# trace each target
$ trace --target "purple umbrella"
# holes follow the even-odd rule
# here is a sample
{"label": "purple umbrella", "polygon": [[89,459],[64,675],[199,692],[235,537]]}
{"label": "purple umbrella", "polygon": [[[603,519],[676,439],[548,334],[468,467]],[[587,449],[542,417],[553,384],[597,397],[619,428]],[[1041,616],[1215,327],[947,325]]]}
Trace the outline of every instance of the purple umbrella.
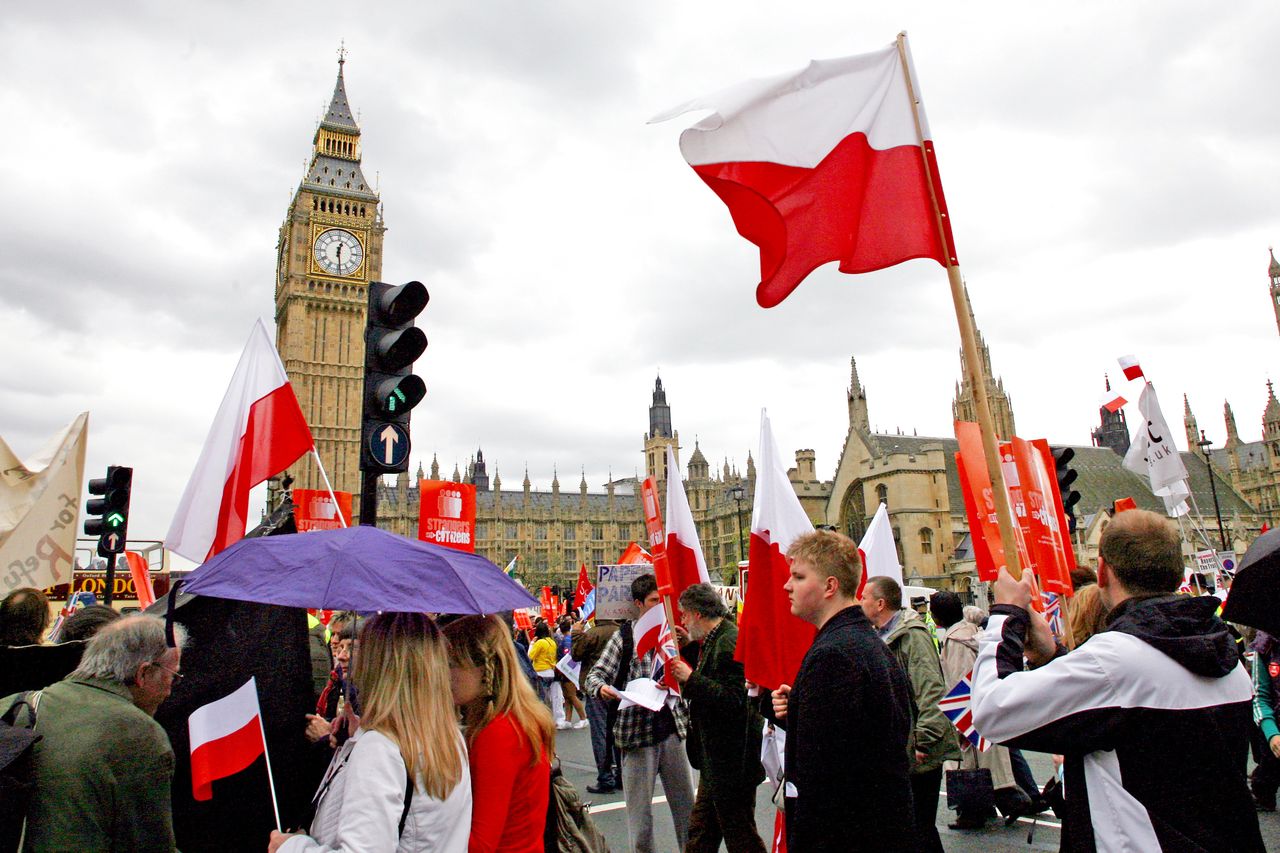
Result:
{"label": "purple umbrella", "polygon": [[478,614],[535,606],[539,602],[486,557],[400,536],[373,527],[361,526],[341,529],[243,539],[194,570],[182,589],[193,594],[311,609]]}

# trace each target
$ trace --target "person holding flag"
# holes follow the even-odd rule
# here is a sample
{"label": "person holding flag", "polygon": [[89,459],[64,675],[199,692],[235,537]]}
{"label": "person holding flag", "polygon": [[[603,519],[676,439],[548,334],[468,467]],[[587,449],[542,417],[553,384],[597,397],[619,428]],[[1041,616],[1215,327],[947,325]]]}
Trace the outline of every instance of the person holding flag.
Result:
{"label": "person holding flag", "polygon": [[[661,777],[680,849],[686,846],[693,805],[693,788],[684,743],[688,730],[688,711],[684,700],[671,694],[656,711],[637,704],[620,705],[613,728],[615,743],[621,752],[622,777],[631,850],[635,853],[654,853],[654,845],[651,808],[655,779]],[[655,575],[642,574],[631,583],[630,594],[641,615],[635,626],[627,623],[609,639],[599,659],[587,676],[585,684],[589,696],[610,700],[621,700],[620,691],[633,681],[653,677],[666,619],[656,620],[649,613],[662,605]],[[641,624],[655,622],[655,630],[643,630]]]}

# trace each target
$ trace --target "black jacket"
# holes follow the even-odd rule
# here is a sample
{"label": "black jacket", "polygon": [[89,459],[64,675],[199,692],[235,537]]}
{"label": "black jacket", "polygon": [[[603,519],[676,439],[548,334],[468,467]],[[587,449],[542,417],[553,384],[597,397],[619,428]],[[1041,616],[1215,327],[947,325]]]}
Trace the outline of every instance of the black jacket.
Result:
{"label": "black jacket", "polygon": [[1062,849],[1076,851],[1119,849],[1178,851],[1264,851],[1245,773],[1251,718],[1251,680],[1239,661],[1232,637],[1214,612],[1220,602],[1211,597],[1162,596],[1124,601],[1113,610],[1107,627],[1072,652],[1032,671],[1023,671],[1023,645],[1028,623],[1025,610],[996,604],[982,639],[973,677],[973,718],[977,730],[990,740],[1022,748],[1065,755],[1067,803]]}
{"label": "black jacket", "polygon": [[760,759],[763,722],[753,703],[747,700],[743,664],[733,658],[739,629],[727,619],[722,621],[702,643],[696,668],[684,685],[683,694],[690,706],[690,729],[686,747],[691,765],[701,772],[699,784],[710,784],[713,790],[752,789],[765,777]]}
{"label": "black jacket", "polygon": [[857,605],[841,610],[820,629],[803,660],[789,697],[787,718],[779,724],[786,729],[785,765],[788,790],[794,785],[795,796],[786,800],[787,849],[796,853],[874,851],[908,851],[916,849],[913,810],[906,747],[913,723],[908,678]]}

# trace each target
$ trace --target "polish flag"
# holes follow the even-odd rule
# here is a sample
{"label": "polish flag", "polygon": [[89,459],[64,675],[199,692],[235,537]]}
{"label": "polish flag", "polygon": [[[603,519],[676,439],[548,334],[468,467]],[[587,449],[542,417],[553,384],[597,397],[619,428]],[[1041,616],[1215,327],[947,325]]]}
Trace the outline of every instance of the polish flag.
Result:
{"label": "polish flag", "polygon": [[[897,42],[873,53],[811,62],[801,71],[750,81],[680,105],[652,119],[660,122],[697,109],[714,112],[680,134],[680,148],[687,162],[728,207],[739,234],[760,247],[762,279],[755,294],[761,307],[773,307],[787,297],[812,270],[836,260],[842,273],[863,273],[892,266],[913,258],[931,258],[946,266],[957,263],[929,125],[921,102],[913,111],[912,89],[918,103],[920,92],[904,33]],[[941,217],[934,213],[931,190]]]}
{"label": "polish flag", "polygon": [[677,600],[682,592],[689,586],[700,583],[711,583],[696,527],[682,482],[677,473],[678,467],[672,447],[668,445],[666,449],[668,470],[666,504],[665,527],[667,537],[665,552],[672,580],[673,600]]}
{"label": "polish flag", "polygon": [[1104,395],[1101,401],[1101,407],[1107,411],[1113,413],[1122,408],[1128,401],[1124,396],[1115,391],[1108,390]]}
{"label": "polish flag", "polygon": [[265,752],[265,741],[258,701],[255,677],[251,677],[243,686],[229,695],[201,707],[192,713],[189,719],[193,797],[199,802],[212,799],[212,782],[235,774],[245,769]]}
{"label": "polish flag", "polygon": [[815,529],[795,494],[775,445],[767,412],[762,410],[760,444],[749,550],[748,587],[745,591],[735,658],[744,663],[745,678],[771,691],[781,684],[792,684],[801,662],[815,635],[814,626],[792,615],[788,595],[783,588],[790,576],[790,564],[785,555],[787,550],[798,537]]}
{"label": "polish flag", "polygon": [[314,441],[283,366],[260,318],[252,331],[179,505],[165,540],[167,548],[199,564],[243,538],[247,526],[250,489],[282,471],[314,447]]}
{"label": "polish flag", "polygon": [[878,576],[891,577],[902,587],[903,583],[902,569],[898,559],[897,550],[887,512],[887,505],[881,502],[858,547],[858,553],[863,565],[863,573],[856,597],[860,598],[868,577]]}
{"label": "polish flag", "polygon": [[642,657],[649,652],[658,648],[664,632],[669,633],[664,606],[658,605],[652,607],[639,617],[633,628],[633,636],[634,652],[637,657]]}
{"label": "polish flag", "polygon": [[1133,355],[1125,355],[1118,358],[1119,364],[1127,380],[1133,380],[1145,376],[1139,364],[1137,357]]}

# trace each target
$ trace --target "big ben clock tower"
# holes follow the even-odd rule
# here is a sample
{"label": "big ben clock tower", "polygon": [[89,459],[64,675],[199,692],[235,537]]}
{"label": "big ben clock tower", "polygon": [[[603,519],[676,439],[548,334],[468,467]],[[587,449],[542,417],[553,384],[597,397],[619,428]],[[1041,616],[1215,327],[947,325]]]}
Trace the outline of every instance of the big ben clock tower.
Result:
{"label": "big ben clock tower", "polygon": [[[279,233],[275,297],[278,349],[335,490],[352,492],[357,517],[360,492],[359,451],[362,408],[364,344],[369,281],[380,280],[384,227],[378,198],[361,171],[360,133],[347,98],[343,74],[345,59],[340,57],[338,75],[330,105],[313,138],[313,152],[307,172],[293,198]],[[325,488],[314,459],[306,456],[289,470],[297,488]]]}

